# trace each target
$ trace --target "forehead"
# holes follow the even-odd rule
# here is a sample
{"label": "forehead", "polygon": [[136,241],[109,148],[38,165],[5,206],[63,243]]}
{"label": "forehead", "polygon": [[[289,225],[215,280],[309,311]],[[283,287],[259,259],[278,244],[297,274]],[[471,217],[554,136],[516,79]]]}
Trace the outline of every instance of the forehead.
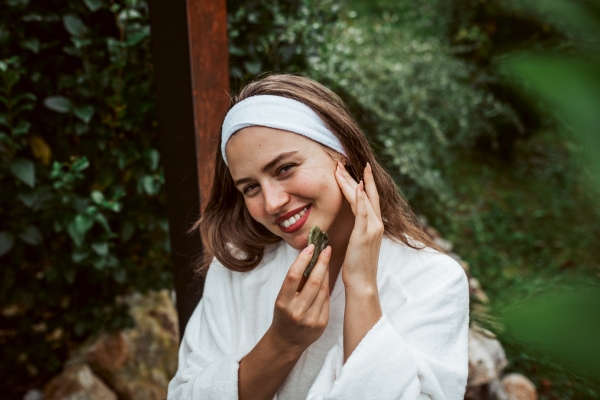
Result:
{"label": "forehead", "polygon": [[274,158],[278,154],[286,152],[296,151],[303,154],[322,151],[321,146],[312,140],[298,134],[287,131],[259,126],[253,126],[242,129],[233,135],[228,142],[225,149],[230,171],[234,177],[237,172],[259,169]]}

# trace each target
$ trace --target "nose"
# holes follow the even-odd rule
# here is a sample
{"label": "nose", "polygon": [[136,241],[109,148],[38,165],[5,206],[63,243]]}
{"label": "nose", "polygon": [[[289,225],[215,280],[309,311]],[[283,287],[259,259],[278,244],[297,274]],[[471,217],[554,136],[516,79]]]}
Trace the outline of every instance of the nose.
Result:
{"label": "nose", "polygon": [[268,183],[262,185],[262,189],[264,197],[265,212],[272,215],[278,214],[283,206],[289,202],[289,194],[285,191],[281,185]]}

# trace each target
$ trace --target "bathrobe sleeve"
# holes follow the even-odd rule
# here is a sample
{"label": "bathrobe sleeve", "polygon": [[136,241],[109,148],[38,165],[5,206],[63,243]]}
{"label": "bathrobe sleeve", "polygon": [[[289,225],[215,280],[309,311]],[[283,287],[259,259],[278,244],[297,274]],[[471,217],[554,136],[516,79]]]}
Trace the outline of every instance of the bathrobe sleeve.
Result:
{"label": "bathrobe sleeve", "polygon": [[188,322],[179,351],[178,371],[168,386],[168,400],[238,400],[238,376],[239,362],[247,352],[239,349],[237,344],[240,333],[239,310],[233,293],[231,272],[213,260],[208,272],[203,296]]}
{"label": "bathrobe sleeve", "polygon": [[[308,400],[342,399],[414,400],[428,399],[435,400],[462,400],[465,392],[468,370],[468,343],[469,299],[467,278],[459,264],[447,256],[437,254],[434,261],[444,267],[438,270],[437,276],[431,285],[414,297],[409,296],[398,279],[394,275],[387,276],[379,289],[383,315],[357,346],[344,365],[343,362],[343,338],[329,351],[323,366],[308,394]],[[438,272],[444,270],[443,277]]]}

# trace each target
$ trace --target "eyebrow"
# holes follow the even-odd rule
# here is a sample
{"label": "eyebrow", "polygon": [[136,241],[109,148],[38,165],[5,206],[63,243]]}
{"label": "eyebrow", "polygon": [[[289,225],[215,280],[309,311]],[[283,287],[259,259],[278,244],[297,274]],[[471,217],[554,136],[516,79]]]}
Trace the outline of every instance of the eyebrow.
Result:
{"label": "eyebrow", "polygon": [[[271,169],[281,161],[290,157],[297,153],[299,151],[293,151],[291,152],[281,153],[276,157],[261,168],[261,172],[264,173]],[[248,182],[252,180],[252,179],[247,177],[238,180],[233,183],[236,187],[241,184]]]}

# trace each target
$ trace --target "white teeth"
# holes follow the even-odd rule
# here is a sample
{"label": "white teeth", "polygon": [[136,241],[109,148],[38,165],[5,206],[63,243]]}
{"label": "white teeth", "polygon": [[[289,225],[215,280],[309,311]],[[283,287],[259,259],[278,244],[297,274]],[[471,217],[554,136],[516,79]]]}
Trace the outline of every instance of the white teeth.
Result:
{"label": "white teeth", "polygon": [[287,228],[296,223],[306,212],[308,208],[309,207],[305,207],[303,210],[283,222],[284,223],[279,224],[283,226],[286,228]]}

